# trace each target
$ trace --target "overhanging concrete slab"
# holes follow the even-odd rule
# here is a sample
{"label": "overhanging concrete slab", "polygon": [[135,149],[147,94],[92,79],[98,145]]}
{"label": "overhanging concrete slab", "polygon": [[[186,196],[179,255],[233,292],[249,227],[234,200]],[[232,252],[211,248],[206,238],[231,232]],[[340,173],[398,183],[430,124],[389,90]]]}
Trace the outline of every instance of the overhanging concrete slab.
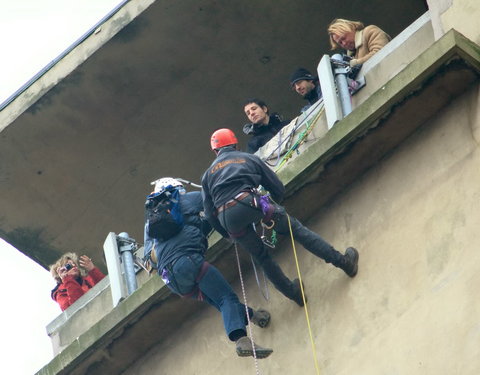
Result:
{"label": "overhanging concrete slab", "polygon": [[141,239],[144,197],[149,191],[149,182],[165,174],[197,181],[213,157],[208,148],[208,139],[214,128],[226,126],[240,130],[245,121],[242,105],[245,98],[255,96],[265,99],[272,109],[288,117],[296,116],[303,102],[288,86],[288,76],[298,65],[314,70],[321,55],[329,50],[325,29],[332,19],[340,16],[377,24],[394,36],[426,11],[423,2],[413,1],[373,0],[367,4],[351,1],[332,3],[310,0],[295,2],[285,0],[254,3],[205,0],[201,2],[190,0],[174,1],[131,0],[72,51],[52,67],[0,112],[0,235],[21,251],[45,267],[67,250],[88,254],[105,270],[101,246],[107,233],[126,231],[134,238]]}

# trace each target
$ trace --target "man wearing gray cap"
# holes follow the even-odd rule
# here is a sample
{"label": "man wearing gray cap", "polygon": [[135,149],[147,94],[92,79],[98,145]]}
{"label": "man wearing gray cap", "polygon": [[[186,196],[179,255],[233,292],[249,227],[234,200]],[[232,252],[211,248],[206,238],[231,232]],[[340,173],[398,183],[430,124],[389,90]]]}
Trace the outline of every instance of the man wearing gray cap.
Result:
{"label": "man wearing gray cap", "polygon": [[293,89],[306,100],[310,103],[308,104],[301,109],[301,112],[305,112],[309,108],[322,97],[322,94],[318,78],[314,76],[306,69],[302,68],[297,68],[292,74],[290,78],[290,83]]}

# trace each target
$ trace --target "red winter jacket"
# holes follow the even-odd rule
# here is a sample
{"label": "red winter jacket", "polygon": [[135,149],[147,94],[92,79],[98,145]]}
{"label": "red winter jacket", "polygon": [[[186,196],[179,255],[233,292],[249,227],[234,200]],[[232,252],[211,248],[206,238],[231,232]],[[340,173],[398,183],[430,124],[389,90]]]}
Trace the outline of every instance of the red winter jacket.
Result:
{"label": "red winter jacket", "polygon": [[52,290],[51,295],[52,299],[56,301],[60,306],[61,310],[64,311],[96,284],[106,276],[96,267],[84,277],[76,278],[72,276],[68,276]]}

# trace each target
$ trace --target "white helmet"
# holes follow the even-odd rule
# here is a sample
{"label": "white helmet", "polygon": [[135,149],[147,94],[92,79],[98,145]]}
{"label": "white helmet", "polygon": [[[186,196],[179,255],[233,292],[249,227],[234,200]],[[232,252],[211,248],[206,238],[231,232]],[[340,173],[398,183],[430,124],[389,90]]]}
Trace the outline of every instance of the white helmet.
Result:
{"label": "white helmet", "polygon": [[155,185],[154,192],[155,193],[162,193],[172,188],[181,187],[183,188],[183,184],[179,181],[173,178],[169,177],[164,177],[151,182],[151,185]]}

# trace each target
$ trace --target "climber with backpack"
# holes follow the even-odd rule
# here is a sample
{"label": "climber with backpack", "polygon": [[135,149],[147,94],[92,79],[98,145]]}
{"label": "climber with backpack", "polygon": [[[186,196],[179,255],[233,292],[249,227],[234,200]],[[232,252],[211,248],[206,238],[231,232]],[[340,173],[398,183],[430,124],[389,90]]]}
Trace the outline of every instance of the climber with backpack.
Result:
{"label": "climber with backpack", "polygon": [[256,356],[256,358],[266,358],[272,353],[272,349],[264,348],[252,342],[246,332],[246,326],[249,321],[262,328],[266,327],[270,320],[270,314],[264,310],[255,310],[240,303],[239,299],[231,287],[217,268],[205,261],[205,253],[208,247],[207,235],[212,231],[208,221],[203,218],[203,203],[200,191],[186,192],[182,182],[174,178],[166,177],[154,181],[154,192],[148,196],[145,204],[144,261],[150,264],[156,270],[171,291],[185,298],[191,298],[207,302],[221,312],[226,333],[230,340],[236,343],[236,351],[239,357]]}

